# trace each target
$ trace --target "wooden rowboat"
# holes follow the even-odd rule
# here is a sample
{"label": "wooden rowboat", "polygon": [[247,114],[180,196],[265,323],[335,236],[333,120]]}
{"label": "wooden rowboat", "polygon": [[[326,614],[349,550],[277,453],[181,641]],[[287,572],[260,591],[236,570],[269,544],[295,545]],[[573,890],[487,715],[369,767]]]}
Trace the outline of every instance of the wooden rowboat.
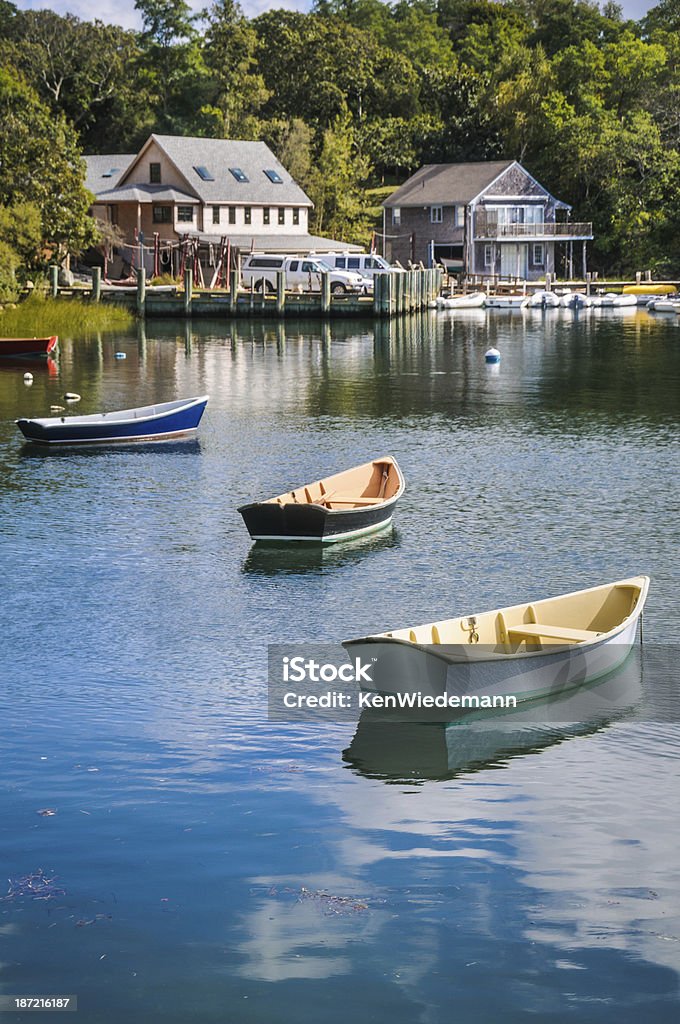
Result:
{"label": "wooden rowboat", "polygon": [[36,420],[20,419],[15,422],[25,438],[34,443],[49,445],[94,445],[118,443],[151,442],[173,439],[193,434],[198,427],[208,400],[208,395],[192,399],[183,399],[141,408],[79,416],[60,416]]}
{"label": "wooden rowboat", "polygon": [[632,646],[650,582],[647,576],[636,577],[552,598],[350,640],[343,644],[350,656],[370,665],[371,684],[362,683],[363,688],[383,694],[421,693],[428,696],[455,695],[499,696],[514,695],[519,700],[559,693],[607,675],[623,662]]}
{"label": "wooden rowboat", "polygon": [[252,538],[257,541],[306,541],[330,543],[349,539],[382,529],[390,524],[397,501],[404,491],[404,480],[395,459],[383,457],[266,500],[248,504],[238,509]]}
{"label": "wooden rowboat", "polygon": [[44,338],[0,338],[0,357],[26,358],[31,357],[45,357],[55,350],[58,343],[58,335]]}

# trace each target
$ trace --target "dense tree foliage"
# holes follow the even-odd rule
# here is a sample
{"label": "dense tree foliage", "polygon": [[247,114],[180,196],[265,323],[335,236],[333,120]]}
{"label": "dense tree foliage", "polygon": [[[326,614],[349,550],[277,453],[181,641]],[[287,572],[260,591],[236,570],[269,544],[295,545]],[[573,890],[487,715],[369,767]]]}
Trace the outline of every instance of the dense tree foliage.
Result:
{"label": "dense tree foliage", "polygon": [[[11,208],[18,223],[10,232],[6,216],[0,220],[1,240],[22,256],[24,265],[36,262],[44,245],[63,252],[79,250],[92,242],[96,227],[87,213],[93,197],[84,188],[85,169],[75,130],[63,114],[54,114],[31,87],[15,72],[0,68],[0,206]],[[40,225],[39,236],[35,227],[38,216]]]}
{"label": "dense tree foliage", "polygon": [[[640,23],[625,20],[617,3],[569,0],[316,0],[310,12],[271,10],[248,20],[235,0],[216,0],[197,18],[183,0],[136,0],[143,25],[139,33],[46,11],[19,12],[8,0],[0,0],[0,59],[11,81],[25,81],[33,99],[54,114],[50,124],[38,116],[37,135],[76,132],[85,151],[131,152],[153,131],[266,139],[316,203],[315,229],[366,240],[375,213],[368,198],[369,189],[398,183],[424,162],[519,158],[553,193],[574,205],[573,218],[594,221],[597,236],[591,265],[605,271],[630,271],[646,265],[662,272],[680,272],[680,18],[678,0],[661,0]],[[55,215],[47,195],[40,213],[47,224]]]}

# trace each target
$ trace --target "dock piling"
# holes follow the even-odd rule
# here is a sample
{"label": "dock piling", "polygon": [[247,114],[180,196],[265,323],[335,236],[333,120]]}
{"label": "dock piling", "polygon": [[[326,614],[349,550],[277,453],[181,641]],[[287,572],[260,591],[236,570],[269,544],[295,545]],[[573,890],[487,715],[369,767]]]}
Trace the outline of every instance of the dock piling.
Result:
{"label": "dock piling", "polygon": [[321,272],[321,313],[326,314],[330,313],[331,303],[330,275],[328,271]]}
{"label": "dock piling", "polygon": [[145,267],[140,267],[137,272],[137,284],[136,307],[137,315],[144,318],[145,310],[146,275]]}
{"label": "dock piling", "polygon": [[101,267],[95,266],[92,270],[92,279],[91,300],[98,303],[101,298]]}
{"label": "dock piling", "polygon": [[[286,275],[284,271],[277,271],[276,283],[276,311],[278,316],[285,316],[285,291]],[[263,287],[263,295],[264,293],[264,285]]]}
{"label": "dock piling", "polygon": [[192,268],[186,267],[184,274],[184,312],[186,317],[191,317],[192,307],[193,276],[193,272]]}
{"label": "dock piling", "polygon": [[50,265],[49,270],[50,293],[52,298],[56,298],[58,294],[58,279],[59,269],[57,265]]}

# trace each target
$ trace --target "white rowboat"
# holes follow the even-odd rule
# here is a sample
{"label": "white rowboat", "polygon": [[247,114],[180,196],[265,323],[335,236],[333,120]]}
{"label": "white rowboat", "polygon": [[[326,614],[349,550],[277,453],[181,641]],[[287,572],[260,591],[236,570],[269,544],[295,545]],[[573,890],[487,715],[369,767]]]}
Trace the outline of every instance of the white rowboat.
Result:
{"label": "white rowboat", "polygon": [[410,694],[415,692],[432,697],[474,695],[485,697],[511,695],[520,700],[557,694],[605,676],[624,661],[632,645],[648,591],[649,577],[639,576],[609,584],[542,600],[360,638],[343,643],[350,656],[370,665],[371,684],[362,683],[362,688],[382,694]]}

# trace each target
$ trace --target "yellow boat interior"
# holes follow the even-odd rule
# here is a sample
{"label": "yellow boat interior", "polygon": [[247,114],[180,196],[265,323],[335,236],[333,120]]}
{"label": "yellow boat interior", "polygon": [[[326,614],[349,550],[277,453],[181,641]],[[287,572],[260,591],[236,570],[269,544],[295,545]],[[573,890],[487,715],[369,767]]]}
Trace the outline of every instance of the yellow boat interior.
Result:
{"label": "yellow boat interior", "polygon": [[649,582],[647,576],[639,576],[614,583],[560,596],[473,615],[445,620],[375,635],[370,639],[389,638],[422,645],[479,643],[494,648],[494,653],[519,654],[546,646],[582,644],[606,635],[622,625],[645,600]]}
{"label": "yellow boat interior", "polygon": [[274,503],[282,505],[291,504],[313,504],[320,505],[329,510],[346,510],[365,508],[382,504],[399,495],[404,487],[403,478],[395,460],[390,457],[384,457],[300,487],[267,500],[263,504]]}

